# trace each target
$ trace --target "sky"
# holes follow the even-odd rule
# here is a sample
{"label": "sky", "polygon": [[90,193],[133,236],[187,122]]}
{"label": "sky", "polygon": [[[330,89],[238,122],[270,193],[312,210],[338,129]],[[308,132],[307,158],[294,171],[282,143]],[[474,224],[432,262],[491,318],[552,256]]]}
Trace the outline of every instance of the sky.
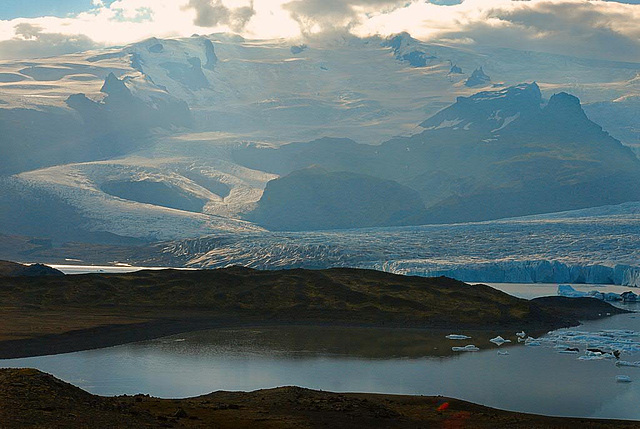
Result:
{"label": "sky", "polygon": [[248,38],[268,39],[273,38],[307,39],[349,33],[357,36],[388,35],[404,31],[421,40],[466,46],[485,45],[572,55],[590,58],[629,61],[640,61],[640,0],[612,1],[592,0],[241,0],[0,0],[0,59],[15,59],[51,56],[116,45],[124,45],[151,37],[177,37],[220,32],[233,32]]}

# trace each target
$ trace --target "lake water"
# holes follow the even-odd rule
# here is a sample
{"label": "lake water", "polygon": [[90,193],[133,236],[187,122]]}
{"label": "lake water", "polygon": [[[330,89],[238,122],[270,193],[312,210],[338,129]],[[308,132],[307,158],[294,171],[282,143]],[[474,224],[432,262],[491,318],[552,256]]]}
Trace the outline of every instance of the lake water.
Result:
{"label": "lake water", "polygon": [[[615,366],[615,360],[580,360],[586,347],[602,346],[592,338],[585,340],[586,332],[599,333],[607,342],[614,338],[625,348],[621,361],[640,361],[640,314],[626,314],[586,323],[569,331],[561,330],[542,336],[542,346],[535,347],[518,344],[515,332],[496,331],[490,335],[473,332],[455,332],[472,336],[469,340],[448,340],[443,337],[449,332],[428,332],[416,330],[355,329],[311,327],[223,329],[197,332],[108,348],[60,355],[0,361],[0,367],[35,367],[96,394],[111,395],[145,393],[166,398],[189,397],[220,390],[252,390],[288,385],[341,392],[370,392],[421,395],[445,395],[503,409],[550,415],[632,419],[640,419],[640,368]],[[495,285],[507,292],[527,298],[543,295],[554,295],[557,285]],[[580,354],[561,354],[553,347],[558,343],[580,347]],[[450,347],[474,344],[480,348],[479,352],[453,353]],[[585,291],[594,289],[619,292],[630,289],[618,286],[597,287],[592,285],[576,287]],[[514,341],[499,348],[487,340],[496,334]],[[633,380],[630,384],[616,382],[616,375],[628,375]],[[498,355],[497,350],[507,350],[509,355]]]}

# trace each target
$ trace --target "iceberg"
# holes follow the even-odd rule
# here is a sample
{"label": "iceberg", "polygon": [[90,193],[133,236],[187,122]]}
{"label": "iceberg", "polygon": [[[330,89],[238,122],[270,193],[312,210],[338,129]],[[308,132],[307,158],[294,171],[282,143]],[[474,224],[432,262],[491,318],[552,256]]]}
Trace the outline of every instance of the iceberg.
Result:
{"label": "iceberg", "polygon": [[474,345],[466,345],[468,346],[460,347],[452,347],[452,351],[457,352],[475,352],[480,350],[479,348]]}
{"label": "iceberg", "polygon": [[621,383],[628,383],[632,381],[630,377],[625,375],[617,375],[616,378],[616,382]]}
{"label": "iceberg", "polygon": [[568,285],[558,285],[557,295],[567,297],[573,298],[584,297],[591,297],[590,293],[582,292],[575,290],[572,286]]}
{"label": "iceberg", "polygon": [[505,343],[509,343],[512,341],[510,340],[506,340],[502,337],[500,336],[498,336],[494,338],[489,341],[499,346]]}
{"label": "iceberg", "polygon": [[509,352],[507,351],[499,351],[496,353],[500,356],[510,355],[509,354]]}
{"label": "iceberg", "polygon": [[457,334],[451,334],[449,335],[448,335],[444,338],[451,340],[457,340],[470,339],[471,337],[469,336]]}
{"label": "iceberg", "polygon": [[636,302],[638,299],[638,295],[637,295],[631,291],[629,291],[621,294],[621,297],[624,302]]}
{"label": "iceberg", "polygon": [[516,336],[520,338],[524,338],[526,337],[526,333],[523,331],[520,332],[515,334]]}
{"label": "iceberg", "polygon": [[604,300],[607,301],[621,301],[622,299],[622,297],[618,294],[611,292],[609,293],[605,293],[604,296]]}

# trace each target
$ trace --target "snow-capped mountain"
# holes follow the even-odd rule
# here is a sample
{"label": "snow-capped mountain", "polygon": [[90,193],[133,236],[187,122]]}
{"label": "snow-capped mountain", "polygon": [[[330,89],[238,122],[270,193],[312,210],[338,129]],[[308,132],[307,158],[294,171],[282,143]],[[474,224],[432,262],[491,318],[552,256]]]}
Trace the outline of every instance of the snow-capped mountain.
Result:
{"label": "snow-capped mountain", "polygon": [[[430,213],[412,218],[411,223],[452,219],[451,212],[470,212],[470,219],[483,218],[472,210],[487,189],[497,198],[517,198],[517,192],[535,183],[537,173],[552,172],[550,183],[565,186],[564,190],[531,197],[532,201],[551,201],[555,204],[493,212],[494,217],[625,201],[623,173],[636,170],[620,149],[582,118],[573,98],[556,98],[546,107],[543,95],[569,91],[588,103],[609,103],[639,93],[633,83],[639,64],[598,61],[506,49],[465,48],[422,43],[403,33],[388,39],[354,37],[300,40],[247,40],[231,35],[220,34],[179,39],[151,39],[131,45],[53,58],[0,62],[0,127],[2,135],[0,172],[3,176],[2,219],[6,232],[65,237],[70,233],[92,240],[101,234],[148,239],[184,238],[220,232],[263,231],[260,227],[242,220],[258,206],[267,182],[309,164],[306,152],[314,146],[314,163],[394,181],[419,192]],[[596,151],[597,141],[575,142],[558,151],[560,141],[553,141],[554,148],[541,146],[540,141],[528,141],[529,152],[519,154],[507,137],[533,123],[572,113],[581,121],[570,133],[583,128],[603,139],[608,150]],[[264,156],[259,166],[247,158],[248,148],[264,154],[289,142],[319,139],[316,144],[287,145],[282,152],[303,153],[283,167],[272,155]],[[49,225],[38,217],[37,200],[68,213]],[[433,144],[434,137],[456,139],[461,135],[476,135],[470,144]],[[562,198],[566,189],[580,189],[578,203]],[[511,157],[495,165],[495,154],[507,148]],[[596,193],[588,177],[604,176]],[[479,102],[490,93],[499,107]],[[546,133],[559,135],[563,119]],[[456,102],[457,98],[477,107],[473,112]],[[523,95],[523,105],[509,104],[517,94]],[[488,185],[499,179],[506,184],[497,190]],[[604,198],[582,199],[588,191]],[[547,126],[527,130],[529,138]],[[537,90],[532,86],[515,84],[538,81]],[[458,156],[459,164],[451,169],[453,156]],[[366,156],[354,164],[352,156]],[[501,207],[488,197],[489,206]]]}

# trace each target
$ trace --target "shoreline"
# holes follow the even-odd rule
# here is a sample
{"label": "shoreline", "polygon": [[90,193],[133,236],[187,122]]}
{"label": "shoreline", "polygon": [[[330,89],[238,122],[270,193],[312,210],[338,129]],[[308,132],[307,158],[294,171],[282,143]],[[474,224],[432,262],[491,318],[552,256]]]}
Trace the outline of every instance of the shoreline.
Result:
{"label": "shoreline", "polygon": [[[310,321],[286,322],[250,320],[243,322],[233,322],[217,319],[160,320],[131,324],[115,324],[24,339],[0,341],[0,361],[71,353],[113,347],[172,336],[216,329],[289,328],[294,327],[356,329],[437,334],[444,335],[459,331],[478,333],[494,334],[514,328],[501,326],[493,327],[419,327],[385,326],[366,324],[322,323]],[[578,325],[563,326],[533,329],[528,331],[536,335],[557,329],[573,327]]]}
{"label": "shoreline", "polygon": [[604,302],[589,298],[547,297],[523,300],[483,285],[472,286],[452,279],[402,276],[370,270],[347,269],[262,271],[234,267],[229,269],[193,271],[174,270],[146,271],[124,274],[90,274],[66,276],[0,278],[0,359],[24,358],[102,348],[206,329],[257,326],[290,326],[294,325],[407,329],[434,331],[492,331],[504,335],[505,330],[540,332],[579,325],[580,321],[629,312]]}
{"label": "shoreline", "polygon": [[[161,319],[129,324],[112,324],[54,334],[21,339],[0,341],[0,361],[72,353],[118,346],[178,335],[210,330],[266,328],[276,329],[281,328],[303,327],[314,328],[363,329],[402,333],[407,332],[444,335],[460,332],[486,334],[489,338],[498,335],[509,338],[504,332],[508,330],[525,330],[535,337],[554,330],[579,326],[580,323],[536,327],[521,325],[517,328],[513,326],[402,326],[395,324],[381,325],[377,324],[306,321],[276,321],[249,319],[243,321],[214,318]],[[515,342],[518,338],[512,335]],[[618,314],[603,317],[612,317]]]}
{"label": "shoreline", "polygon": [[190,428],[217,427],[232,429],[248,427],[257,428],[277,428],[324,427],[358,429],[375,428],[457,427],[492,428],[530,428],[534,427],[555,428],[577,427],[610,429],[638,427],[638,421],[630,420],[547,416],[502,410],[448,397],[362,393],[337,393],[290,386],[246,392],[219,391],[197,397],[181,399],[160,399],[145,395],[107,397],[97,396],[35,369],[0,369],[0,384],[6,387],[0,390],[0,420],[5,428],[42,427],[82,428],[87,427],[141,427],[156,428],[167,427]]}

